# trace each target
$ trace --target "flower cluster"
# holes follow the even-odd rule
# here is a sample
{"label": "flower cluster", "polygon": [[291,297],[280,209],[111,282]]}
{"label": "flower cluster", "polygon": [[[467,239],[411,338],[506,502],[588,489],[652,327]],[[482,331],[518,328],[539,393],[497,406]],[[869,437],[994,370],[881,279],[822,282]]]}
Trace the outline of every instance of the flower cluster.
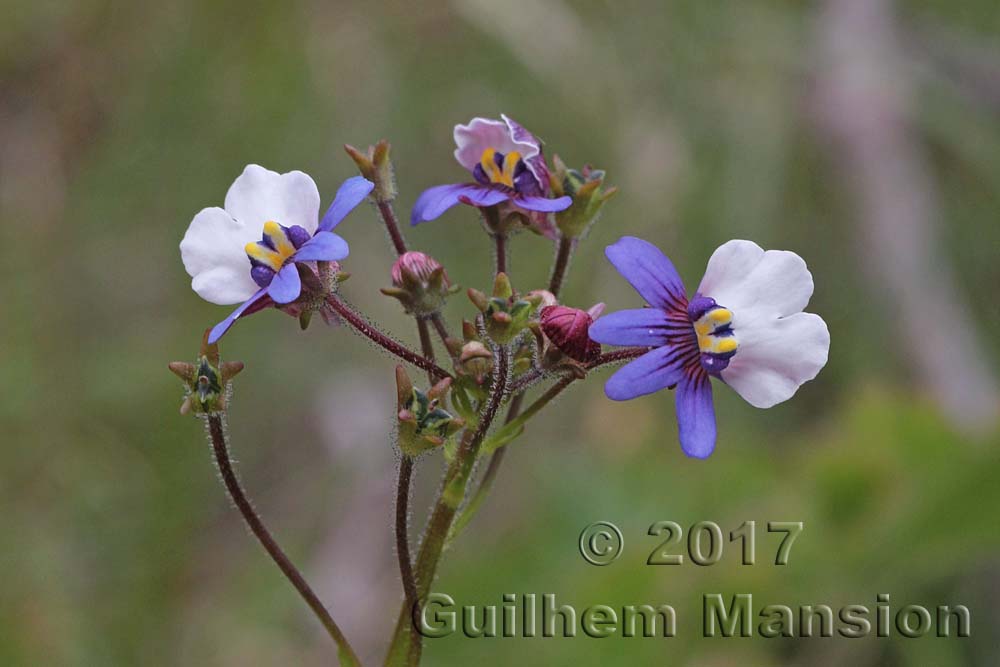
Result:
{"label": "flower cluster", "polygon": [[[343,317],[360,332],[438,377],[456,377],[455,395],[469,398],[466,414],[475,416],[475,401],[487,398],[498,348],[511,346],[515,375],[525,373],[524,386],[548,373],[570,370],[579,378],[603,363],[601,343],[630,348],[607,359],[631,361],[609,378],[604,391],[612,400],[627,400],[664,389],[675,389],[679,440],[685,454],[706,458],[714,449],[717,434],[710,378],[721,379],[755,407],[770,407],[791,397],[800,385],[816,376],[827,360],[830,334],[820,316],[802,312],[812,294],[813,280],[802,259],[789,251],[765,251],[751,241],[729,241],[713,253],[699,287],[689,296],[671,261],[651,243],[627,235],[606,249],[608,259],[645,301],[646,307],[601,315],[603,303],[587,311],[559,303],[555,295],[566,267],[557,270],[550,291],[515,292],[502,264],[497,267],[491,297],[473,288],[466,291],[479,313],[464,327],[464,341],[449,338],[439,312],[456,290],[444,266],[424,252],[407,250],[393,218],[385,220],[399,255],[390,272],[392,285],[380,291],[398,300],[408,314],[435,323],[452,360],[454,376],[427,357],[378,338],[378,332],[336,298],[342,263],[349,255],[348,243],[332,230],[370,194],[384,215],[396,192],[388,142],[382,141],[366,153],[346,147],[363,175],[345,180],[321,219],[319,190],[310,176],[298,171],[281,174],[250,164],[230,187],[222,207],[205,208],[194,217],[179,247],[195,292],[212,303],[240,305],[210,331],[206,344],[215,344],[239,318],[272,305],[307,321],[312,312],[321,312],[329,322]],[[436,219],[459,202],[479,209],[498,245],[511,232],[523,226],[558,240],[567,253],[618,189],[604,187],[605,172],[588,166],[572,170],[556,157],[550,170],[539,139],[509,117],[498,119],[477,118],[454,128],[455,160],[470,173],[470,181],[427,188],[416,200],[410,218],[413,225]]]}
{"label": "flower cluster", "polygon": [[[396,548],[405,601],[391,641],[386,665],[417,664],[422,640],[408,623],[426,597],[445,549],[480,507],[496,475],[503,448],[523,434],[526,423],[571,384],[610,364],[628,362],[607,380],[604,393],[616,402],[674,388],[680,446],[687,455],[704,459],[714,450],[717,434],[711,378],[724,381],[752,405],[765,408],[786,400],[825,366],[831,339],[821,317],[804,312],[814,287],[804,261],[791,251],[766,251],[750,241],[729,241],[714,252],[698,288],[690,295],[670,260],[649,242],[627,235],[606,249],[607,259],[644,299],[645,307],[604,314],[603,302],[584,310],[560,301],[559,295],[575,248],[618,190],[605,185],[605,171],[588,166],[573,170],[556,157],[550,170],[538,139],[510,117],[478,118],[454,128],[456,161],[470,174],[465,182],[430,187],[417,198],[410,217],[412,226],[436,219],[459,203],[477,208],[495,259],[489,289],[466,288],[465,318],[456,337],[443,315],[448,298],[460,290],[443,264],[426,253],[408,248],[394,209],[397,192],[389,142],[382,140],[365,152],[344,146],[361,174],[343,182],[321,219],[319,190],[311,177],[297,170],[281,174],[250,164],[232,184],[221,207],[205,208],[194,217],[179,247],[194,291],[211,303],[239,306],[207,332],[195,363],[174,362],[169,369],[184,381],[183,411],[205,418],[222,481],[251,530],[312,609],[336,643],[342,664],[358,664],[357,656],[337,624],[255,514],[229,459],[225,422],[233,377],[244,368],[241,362],[221,362],[217,342],[237,320],[271,306],[297,317],[304,329],[317,312],[329,323],[340,322],[426,375],[426,384],[417,387],[402,364],[396,367],[395,448],[399,455],[395,516]],[[396,300],[416,324],[419,352],[389,335],[340,297],[349,244],[333,230],[364,200],[370,201],[384,224],[396,255],[381,293]],[[417,458],[439,452],[446,468],[415,559],[408,534],[410,483]],[[554,259],[547,286],[524,285],[511,279],[507,259],[513,234],[526,229],[554,242]],[[481,476],[478,460],[491,457]],[[602,343],[624,349],[604,352]]]}

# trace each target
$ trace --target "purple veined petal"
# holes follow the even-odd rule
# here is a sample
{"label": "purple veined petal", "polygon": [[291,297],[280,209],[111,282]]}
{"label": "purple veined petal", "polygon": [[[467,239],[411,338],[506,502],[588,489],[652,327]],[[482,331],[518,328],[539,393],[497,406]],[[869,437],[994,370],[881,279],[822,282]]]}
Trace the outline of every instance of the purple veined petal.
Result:
{"label": "purple veined petal", "polygon": [[551,199],[543,197],[522,195],[516,196],[513,200],[516,205],[522,208],[529,210],[543,212],[555,212],[564,210],[572,204],[572,199],[567,196]]}
{"label": "purple veined petal", "polygon": [[695,458],[707,458],[714,450],[717,434],[716,422],[710,377],[700,370],[693,373],[686,373],[676,388],[676,412],[680,444],[685,454]]}
{"label": "purple veined petal", "polygon": [[340,236],[332,232],[320,231],[303,245],[296,253],[294,257],[294,261],[338,261],[347,257],[349,253],[348,243]]}
{"label": "purple veined petal", "polygon": [[684,284],[670,260],[654,245],[639,238],[627,236],[605,249],[605,254],[618,271],[650,305],[666,310],[685,311],[687,302]]}
{"label": "purple veined petal", "polygon": [[270,296],[276,303],[281,304],[289,303],[297,299],[301,292],[301,282],[295,262],[289,262],[276,274],[268,288],[268,292]]}
{"label": "purple veined petal", "polygon": [[651,351],[622,367],[608,379],[605,385],[605,393],[609,399],[620,401],[628,400],[676,385],[684,377],[683,370],[685,356],[679,349],[668,346],[664,346]]}
{"label": "purple veined petal", "polygon": [[591,339],[600,343],[622,346],[646,346],[651,347],[665,345],[670,334],[676,334],[680,324],[670,319],[662,310],[655,308],[643,308],[613,312],[597,320],[590,326],[589,333]]}
{"label": "purple veined petal", "polygon": [[487,187],[477,184],[462,183],[437,186],[428,189],[423,192],[415,203],[411,216],[411,226],[436,219],[446,211],[457,204],[467,199],[470,205],[479,206],[491,206],[511,198],[509,194],[499,189]]}
{"label": "purple veined petal", "polygon": [[268,288],[263,288],[258,291],[246,301],[235,309],[228,317],[216,325],[211,331],[207,342],[210,344],[216,343],[228,330],[238,318],[242,316],[247,309],[259,302],[262,298],[267,296]]}
{"label": "purple veined petal", "polygon": [[338,190],[334,200],[319,224],[318,231],[330,231],[335,227],[355,208],[367,197],[374,187],[373,183],[360,176],[355,176],[344,181]]}

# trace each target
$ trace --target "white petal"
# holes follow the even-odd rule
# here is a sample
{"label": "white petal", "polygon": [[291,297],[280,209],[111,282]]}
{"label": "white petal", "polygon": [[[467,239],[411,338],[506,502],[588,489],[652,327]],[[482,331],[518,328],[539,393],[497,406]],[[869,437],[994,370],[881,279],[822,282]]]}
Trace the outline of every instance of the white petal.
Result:
{"label": "white petal", "polygon": [[526,160],[539,154],[540,150],[537,144],[527,141],[515,141],[507,123],[502,121],[478,117],[471,120],[468,125],[456,125],[454,129],[454,139],[457,147],[454,153],[455,159],[471,172],[479,162],[485,149],[492,148],[504,154],[517,150],[521,155],[522,159]]}
{"label": "white petal", "polygon": [[265,222],[273,220],[285,226],[300,225],[312,234],[317,230],[320,201],[317,186],[311,177],[301,171],[293,171],[283,174],[271,171],[257,165],[248,165],[230,188],[225,199],[225,209],[234,218],[250,229],[261,230]]}
{"label": "white petal", "polygon": [[713,253],[698,291],[701,295],[713,298],[721,305],[735,312],[743,311],[754,320],[763,315],[778,317],[801,312],[806,306],[813,292],[813,279],[803,259],[793,252],[773,250],[765,251],[752,241],[733,240],[724,244]]}
{"label": "white petal", "polygon": [[830,343],[829,331],[821,316],[809,313],[799,313],[783,318],[763,317],[755,319],[741,318],[739,310],[734,310],[733,326],[739,346],[726,369],[721,372],[721,378],[753,406],[760,408],[767,408],[790,398],[802,384],[814,378],[827,362]]}
{"label": "white petal", "polygon": [[180,244],[181,257],[186,270],[192,277],[192,288],[203,298],[210,302],[222,305],[239,303],[249,298],[259,289],[250,276],[251,264],[244,250],[245,244],[260,239],[260,228],[253,229],[236,220],[220,207],[205,208],[195,216]]}

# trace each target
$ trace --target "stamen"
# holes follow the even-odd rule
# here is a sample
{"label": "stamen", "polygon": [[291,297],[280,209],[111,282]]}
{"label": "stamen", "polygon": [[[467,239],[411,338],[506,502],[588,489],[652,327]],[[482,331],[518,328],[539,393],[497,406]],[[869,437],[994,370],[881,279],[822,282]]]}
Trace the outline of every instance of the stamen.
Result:
{"label": "stamen", "polygon": [[519,152],[513,151],[505,155],[492,148],[487,148],[482,155],[478,166],[490,183],[501,185],[511,188],[515,188],[515,178],[520,172],[519,168],[523,163]]}
{"label": "stamen", "polygon": [[693,324],[697,338],[700,351],[704,354],[733,356],[738,347],[738,341],[731,326],[733,319],[733,312],[723,307],[715,307],[704,312]]}
{"label": "stamen", "polygon": [[296,252],[296,248],[289,237],[286,228],[274,221],[267,221],[263,227],[263,239],[259,242],[248,243],[245,247],[245,251],[251,260],[267,267],[276,272],[280,270],[286,261]]}

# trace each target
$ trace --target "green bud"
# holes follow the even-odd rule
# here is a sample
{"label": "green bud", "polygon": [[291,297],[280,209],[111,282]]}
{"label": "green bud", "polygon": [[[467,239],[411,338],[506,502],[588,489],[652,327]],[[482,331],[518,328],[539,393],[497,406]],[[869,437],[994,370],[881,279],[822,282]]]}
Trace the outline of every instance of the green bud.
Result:
{"label": "green bud", "polygon": [[405,455],[413,457],[442,445],[455,433],[464,427],[464,420],[454,417],[441,407],[444,398],[450,388],[451,378],[446,378],[425,392],[415,389],[403,366],[396,366],[399,447]]}
{"label": "green bud", "polygon": [[168,364],[168,369],[181,379],[185,387],[185,397],[180,410],[181,414],[213,414],[226,411],[231,379],[244,369],[244,362],[221,362],[217,343],[209,345],[207,341],[210,330],[206,330],[204,334],[199,357],[194,364],[183,362],[172,362]]}
{"label": "green bud", "polygon": [[374,146],[369,146],[365,154],[349,144],[344,145],[345,150],[357,166],[361,175],[376,185],[371,194],[375,201],[380,203],[389,202],[395,199],[397,192],[394,175],[394,169],[389,155],[391,147],[389,143],[383,139]]}
{"label": "green bud", "polygon": [[566,209],[555,214],[556,223],[563,236],[570,238],[580,237],[598,218],[603,207],[617,192],[617,187],[602,189],[606,172],[586,166],[581,170],[568,169],[559,157],[555,155],[554,160],[555,169],[550,175],[550,180],[554,193],[558,196],[568,195],[573,199],[572,204]]}

